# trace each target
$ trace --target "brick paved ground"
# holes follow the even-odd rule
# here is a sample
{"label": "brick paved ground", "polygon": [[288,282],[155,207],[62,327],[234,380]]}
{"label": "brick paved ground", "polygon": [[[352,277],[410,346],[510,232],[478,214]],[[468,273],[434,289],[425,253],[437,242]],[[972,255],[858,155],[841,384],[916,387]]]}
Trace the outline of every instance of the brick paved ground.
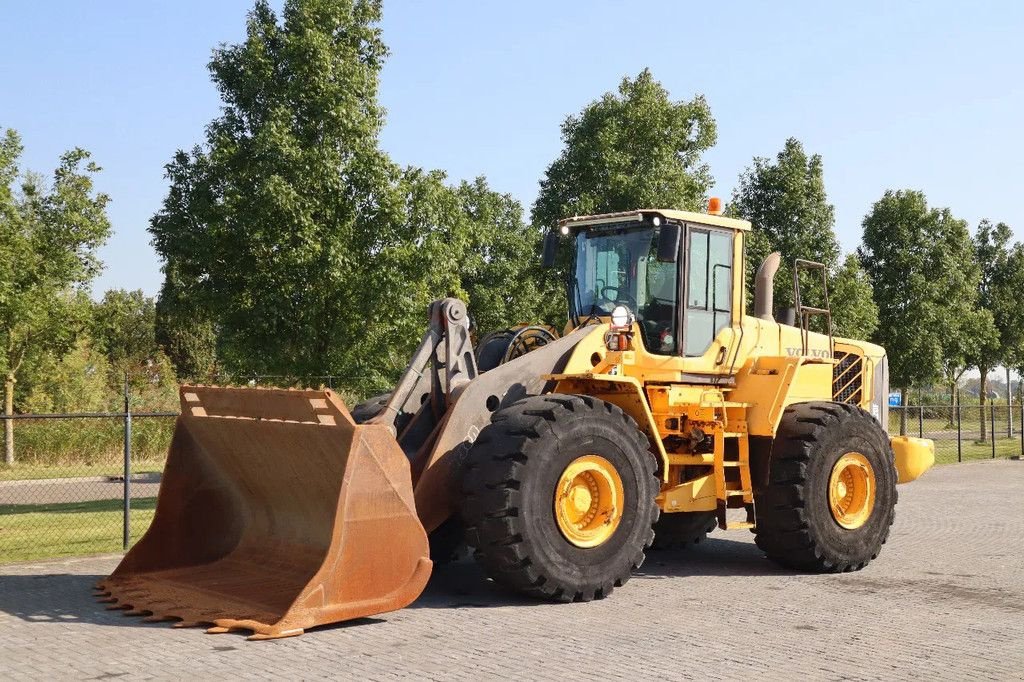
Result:
{"label": "brick paved ground", "polygon": [[346,625],[321,628],[294,639],[249,643],[237,634],[210,636],[199,630],[178,630],[105,611],[90,600],[90,585],[116,565],[117,556],[0,568],[0,678],[115,678],[246,677],[391,679],[395,678],[474,679],[516,676],[530,679],[593,678],[727,678],[904,679],[910,677],[950,679],[1021,679],[1024,674],[1024,462],[996,461],[938,467],[916,483],[903,487],[892,538],[877,561],[862,572],[835,576],[797,575],[778,569],[761,557],[747,532],[717,533],[708,542],[687,552],[651,554],[639,575],[605,601],[570,605],[534,604],[499,592],[468,562],[439,570],[427,592],[412,608]]}

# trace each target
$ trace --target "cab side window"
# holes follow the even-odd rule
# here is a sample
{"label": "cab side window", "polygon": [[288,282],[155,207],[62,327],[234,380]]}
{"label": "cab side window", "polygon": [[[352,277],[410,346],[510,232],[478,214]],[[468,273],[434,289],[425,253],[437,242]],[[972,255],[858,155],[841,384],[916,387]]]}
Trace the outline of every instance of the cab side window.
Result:
{"label": "cab side window", "polygon": [[700,229],[691,229],[688,246],[688,272],[684,335],[684,352],[686,356],[702,356],[721,329],[730,325],[732,301],[732,277],[733,237],[732,233]]}

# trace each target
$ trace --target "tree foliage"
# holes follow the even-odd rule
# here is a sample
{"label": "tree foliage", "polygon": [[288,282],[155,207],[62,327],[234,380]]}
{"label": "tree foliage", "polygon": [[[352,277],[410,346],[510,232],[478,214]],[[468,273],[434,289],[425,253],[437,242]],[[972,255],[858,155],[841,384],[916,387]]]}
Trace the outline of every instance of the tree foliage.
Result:
{"label": "tree foliage", "polygon": [[1024,245],[1017,243],[1011,245],[1012,231],[1005,223],[992,224],[984,219],[976,231],[974,242],[975,253],[980,270],[979,295],[978,302],[980,307],[990,312],[998,335],[998,344],[981,344],[971,358],[979,369],[986,367],[990,370],[1000,364],[1013,364],[1019,360],[1024,350],[1024,308],[1020,302],[1020,295],[1024,288]]}
{"label": "tree foliage", "polygon": [[200,383],[212,383],[217,372],[218,365],[216,353],[217,341],[216,329],[211,317],[212,313],[202,300],[191,300],[198,297],[198,293],[184,287],[176,273],[177,267],[169,262],[164,264],[164,280],[155,304],[154,330],[156,343],[169,358],[179,378]]}
{"label": "tree foliage", "polygon": [[170,295],[206,310],[216,323],[220,355],[231,366],[264,373],[318,373],[339,363],[361,335],[360,326],[380,313],[369,307],[373,296],[364,294],[360,275],[378,262],[392,237],[390,216],[400,209],[390,188],[397,172],[375,145],[383,115],[376,103],[377,75],[386,52],[376,26],[380,13],[379,2],[309,1],[285,3],[283,26],[265,2],[258,2],[250,14],[245,42],[216,49],[209,68],[224,103],[222,114],[207,127],[207,147],[178,153],[166,170],[172,185],[162,209],[150,222],[155,246],[174,278],[164,283],[181,287]]}
{"label": "tree foliage", "polygon": [[111,370],[105,353],[95,348],[86,335],[82,335],[69,352],[59,358],[53,355],[42,357],[32,372],[32,380],[27,390],[24,405],[27,412],[44,413],[100,412],[119,408],[120,391],[111,391],[109,385]]}
{"label": "tree foliage", "polygon": [[[552,228],[559,219],[572,216],[646,208],[702,210],[713,181],[710,170],[701,157],[717,140],[717,129],[710,108],[702,95],[689,100],[673,101],[664,87],[645,69],[633,79],[623,78],[616,92],[608,92],[576,114],[566,118],[561,128],[563,149],[547,169],[531,213],[531,223],[540,231]],[[565,262],[558,268],[544,273],[545,302],[543,317],[548,323],[559,324],[566,319]]]}
{"label": "tree foliage", "polygon": [[602,98],[587,105],[579,114],[569,116],[562,125],[563,150],[557,159],[548,167],[532,212],[533,225],[549,228],[561,217],[650,207],[695,210],[702,207],[713,180],[708,167],[702,160],[702,154],[716,142],[716,125],[707,102],[699,95],[690,101],[672,101],[664,88],[646,68],[635,79],[623,78],[616,93],[608,92]]}
{"label": "tree foliage", "polygon": [[[0,141],[0,250],[5,262],[0,268],[0,368],[5,378],[5,410],[9,413],[14,410],[16,382],[24,365],[45,354],[61,356],[72,348],[88,313],[87,299],[83,292],[101,268],[95,252],[108,236],[110,227],[106,213],[107,195],[95,191],[93,177],[101,169],[89,159],[89,152],[76,148],[62,155],[50,184],[32,173],[23,173],[18,164],[23,147],[16,132],[8,129]],[[5,432],[5,462],[14,462],[13,423],[7,420]],[[21,178],[18,190],[12,186]]]}
{"label": "tree foliage", "polygon": [[[877,326],[877,308],[873,302],[871,286],[855,259],[847,258],[840,263],[840,249],[834,230],[835,223],[834,208],[828,201],[824,183],[822,158],[816,154],[808,156],[799,140],[790,137],[774,160],[756,156],[752,165],[743,172],[728,208],[729,214],[749,220],[753,226],[747,246],[747,269],[748,291],[753,291],[756,270],[767,255],[775,250],[781,253],[782,261],[775,283],[774,299],[776,308],[793,307],[793,265],[797,258],[824,263],[827,269],[834,331],[842,336],[867,339]],[[809,276],[801,280],[802,300],[811,305],[822,305],[823,295],[818,278]]]}
{"label": "tree foliage", "polygon": [[[1024,309],[1019,300],[1024,287],[1024,248],[1019,244],[1011,245],[1012,231],[1005,223],[992,224],[984,219],[979,225],[973,240],[974,251],[979,270],[978,295],[977,302],[980,309],[974,312],[986,315],[990,321],[986,333],[965,344],[963,355],[964,364],[976,367],[980,373],[980,403],[984,405],[987,392],[987,375],[999,365],[1012,366],[1018,362],[1024,350]],[[982,415],[981,434],[984,441],[986,428]]]}
{"label": "tree foliage", "polygon": [[863,221],[864,233],[859,255],[863,266],[871,280],[879,310],[879,326],[874,338],[889,351],[891,384],[903,389],[926,384],[946,375],[959,361],[959,354],[985,332],[985,318],[975,314],[980,274],[966,222],[955,218],[948,209],[929,208],[923,192],[907,190],[889,190],[872,208]]}
{"label": "tree foliage", "polygon": [[94,304],[91,319],[91,337],[97,349],[104,353],[115,376],[121,376],[151,362],[159,352],[155,336],[155,302],[140,290],[129,291],[122,289],[107,290],[99,303]]}
{"label": "tree foliage", "polygon": [[840,265],[833,271],[829,288],[829,298],[835,332],[844,337],[855,339],[870,339],[878,327],[879,317],[878,305],[875,303],[872,285],[856,254],[847,255]]}
{"label": "tree foliage", "polygon": [[468,296],[474,317],[488,325],[509,323],[513,312],[532,313],[528,286],[511,288],[506,299],[484,290],[492,282],[522,276],[538,239],[523,226],[520,207],[508,197],[490,191],[483,179],[454,188],[445,184],[444,173],[398,168],[378,147],[383,111],[377,102],[378,74],[387,52],[379,32],[379,0],[287,0],[281,21],[263,0],[250,12],[245,41],[217,49],[209,66],[223,103],[222,114],[208,126],[205,146],[178,153],[166,169],[171,187],[150,228],[157,251],[164,261],[165,279],[157,310],[158,334],[185,375],[202,375],[216,366],[227,371],[296,375],[341,374],[350,385],[379,385],[393,378],[422,334],[429,300],[448,295]]}

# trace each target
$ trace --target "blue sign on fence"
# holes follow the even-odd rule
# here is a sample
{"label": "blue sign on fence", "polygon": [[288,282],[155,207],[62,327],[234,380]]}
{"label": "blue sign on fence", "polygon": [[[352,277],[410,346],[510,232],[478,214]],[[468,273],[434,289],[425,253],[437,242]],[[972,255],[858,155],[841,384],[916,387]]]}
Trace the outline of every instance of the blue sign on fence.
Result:
{"label": "blue sign on fence", "polygon": [[900,393],[890,393],[888,397],[888,405],[891,407],[897,407],[901,406],[902,402],[902,397]]}

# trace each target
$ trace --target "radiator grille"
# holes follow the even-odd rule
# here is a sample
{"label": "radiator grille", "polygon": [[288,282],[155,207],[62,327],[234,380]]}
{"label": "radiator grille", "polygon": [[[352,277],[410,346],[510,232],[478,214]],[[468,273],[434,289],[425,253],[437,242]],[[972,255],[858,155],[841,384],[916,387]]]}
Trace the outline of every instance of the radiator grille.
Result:
{"label": "radiator grille", "polygon": [[835,356],[838,361],[833,370],[833,399],[837,402],[859,405],[863,402],[863,356],[852,353],[845,353],[837,352]]}

